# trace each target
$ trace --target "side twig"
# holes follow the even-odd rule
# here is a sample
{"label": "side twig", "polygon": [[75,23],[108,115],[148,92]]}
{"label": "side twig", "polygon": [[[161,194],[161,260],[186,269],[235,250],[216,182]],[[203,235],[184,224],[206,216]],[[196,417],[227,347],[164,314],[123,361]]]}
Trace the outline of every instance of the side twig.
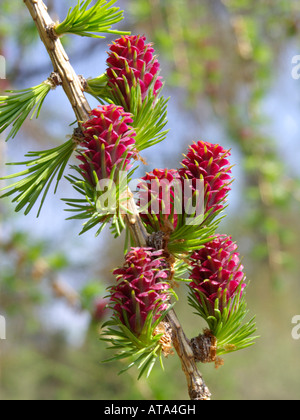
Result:
{"label": "side twig", "polygon": [[[54,23],[47,11],[47,7],[42,0],[23,0],[36,24],[40,37],[46,48],[53,65],[54,72],[60,76],[62,86],[72,106],[79,125],[89,119],[91,110],[90,106],[83,92],[81,80],[74,70],[64,49],[60,40],[53,31]],[[204,382],[202,376],[198,370],[190,343],[186,337],[174,311],[172,309],[167,316],[167,320],[171,327],[174,347],[181,361],[183,370],[187,379],[189,395],[192,400],[206,400],[210,399],[210,393]],[[132,195],[129,190],[129,202],[128,207],[131,214],[125,215],[125,220],[129,227],[137,246],[146,246],[147,238],[148,235],[142,223]]]}

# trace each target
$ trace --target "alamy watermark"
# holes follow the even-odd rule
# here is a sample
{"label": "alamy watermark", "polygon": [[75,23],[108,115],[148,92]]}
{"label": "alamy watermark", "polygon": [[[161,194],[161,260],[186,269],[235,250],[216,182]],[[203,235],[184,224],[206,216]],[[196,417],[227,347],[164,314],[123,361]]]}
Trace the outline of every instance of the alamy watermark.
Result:
{"label": "alamy watermark", "polygon": [[0,340],[5,340],[6,338],[6,320],[4,316],[0,316]]}
{"label": "alamy watermark", "polygon": [[292,330],[292,338],[295,340],[300,340],[300,315],[295,315],[292,319],[292,324],[296,325],[295,326]]}
{"label": "alamy watermark", "polygon": [[97,187],[98,197],[96,206],[99,215],[125,214],[129,213],[126,204],[130,196],[128,186],[136,192],[135,200],[140,214],[159,214],[168,215],[172,214],[177,215],[186,214],[185,225],[199,225],[204,221],[205,205],[204,180],[181,180],[175,179],[171,181],[164,179],[154,179],[147,181],[136,179],[128,182],[127,176],[127,172],[120,171],[119,175],[119,179],[117,183],[110,179],[103,179],[98,182]]}
{"label": "alamy watermark", "polygon": [[295,80],[299,80],[300,78],[300,55],[295,55],[292,59],[292,78]]}
{"label": "alamy watermark", "polygon": [[4,56],[0,55],[0,79],[6,79],[6,60]]}

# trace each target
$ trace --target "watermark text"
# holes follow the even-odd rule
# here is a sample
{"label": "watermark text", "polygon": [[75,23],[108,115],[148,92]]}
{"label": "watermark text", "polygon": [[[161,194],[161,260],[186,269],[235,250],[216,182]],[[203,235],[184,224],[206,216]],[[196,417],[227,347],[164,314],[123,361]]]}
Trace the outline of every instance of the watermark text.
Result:
{"label": "watermark text", "polygon": [[300,315],[295,315],[292,319],[292,324],[296,325],[295,326],[292,330],[292,338],[295,340],[300,340]]}
{"label": "watermark text", "polygon": [[6,60],[4,56],[0,55],[0,79],[6,79]]}
{"label": "watermark text", "polygon": [[295,80],[299,80],[300,78],[300,55],[295,55],[292,59],[292,78]]}
{"label": "watermark text", "polygon": [[179,216],[185,214],[185,225],[198,225],[202,223],[204,219],[205,207],[205,201],[204,180],[179,180],[175,179],[171,181],[164,179],[154,179],[150,181],[134,180],[129,183],[127,177],[127,172],[120,171],[117,185],[112,179],[103,179],[98,182],[97,187],[98,197],[96,205],[97,209],[99,215],[104,216],[120,213],[121,214],[128,214],[127,202],[131,197],[129,190],[130,184],[134,183],[136,193],[134,198],[140,214],[159,215],[157,214]]}
{"label": "watermark text", "polygon": [[6,320],[4,316],[0,316],[0,340],[5,340],[6,338]]}

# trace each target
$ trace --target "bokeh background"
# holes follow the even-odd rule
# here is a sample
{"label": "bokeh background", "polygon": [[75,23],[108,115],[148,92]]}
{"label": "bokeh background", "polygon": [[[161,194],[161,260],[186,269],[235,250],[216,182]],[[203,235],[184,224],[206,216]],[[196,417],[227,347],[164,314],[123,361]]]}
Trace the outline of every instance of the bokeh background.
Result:
{"label": "bokeh background", "polygon": [[[292,338],[292,318],[300,313],[299,239],[300,235],[299,203],[300,199],[300,80],[292,63],[293,57],[300,54],[300,2],[295,0],[121,0],[117,4],[124,9],[126,18],[119,27],[143,34],[155,44],[165,82],[164,95],[170,98],[168,115],[170,132],[166,141],[144,153],[149,166],[140,168],[140,173],[155,168],[177,168],[186,149],[193,141],[204,140],[232,149],[232,161],[235,180],[229,199],[227,214],[220,227],[220,233],[230,234],[237,241],[250,284],[247,293],[249,312],[256,315],[259,338],[256,345],[248,349],[225,356],[225,365],[216,371],[211,364],[199,367],[215,399],[300,399],[300,341]],[[90,232],[79,238],[80,222],[65,221],[66,215],[61,198],[74,196],[74,192],[65,180],[61,185],[56,196],[49,194],[41,216],[36,220],[36,208],[30,215],[16,214],[8,198],[0,201],[0,313],[7,319],[7,341],[0,341],[0,400],[65,400],[188,399],[185,380],[177,356],[165,360],[165,373],[157,366],[149,380],[136,381],[137,372],[132,370],[121,376],[117,375],[123,364],[101,364],[110,354],[99,340],[100,325],[107,315],[102,309],[105,290],[112,280],[111,270],[122,263],[123,242],[113,240],[108,229],[99,239]],[[51,66],[25,6],[18,0],[0,0],[0,52],[7,61],[7,79],[1,82],[1,89],[30,87],[39,84],[50,75]],[[26,152],[58,145],[73,132],[69,126],[74,120],[71,108],[60,89],[48,96],[39,120],[28,121],[15,139],[6,144],[3,136],[0,143],[0,176],[19,169],[5,166],[5,162],[22,161]],[[86,77],[96,76],[104,71],[107,45],[113,38],[98,40],[71,37],[63,41],[76,71]],[[188,336],[196,336],[204,326],[187,305],[185,287],[177,289],[181,298],[177,311]],[[75,0],[47,0],[47,4],[54,19],[63,19]]]}

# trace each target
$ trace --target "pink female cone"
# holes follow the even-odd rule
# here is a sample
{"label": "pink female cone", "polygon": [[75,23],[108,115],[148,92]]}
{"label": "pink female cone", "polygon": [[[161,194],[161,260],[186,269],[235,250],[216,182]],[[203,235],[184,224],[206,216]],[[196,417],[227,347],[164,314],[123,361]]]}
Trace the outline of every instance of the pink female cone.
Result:
{"label": "pink female cone", "polygon": [[196,184],[196,180],[202,179],[204,183],[204,192],[205,214],[210,210],[214,212],[222,209],[227,195],[230,190],[230,185],[232,180],[230,164],[227,158],[230,156],[230,152],[225,150],[219,145],[199,141],[191,146],[190,146],[187,154],[182,162],[183,168],[178,171],[183,179],[187,179],[191,180]]}
{"label": "pink female cone", "polygon": [[139,204],[143,221],[149,226],[153,220],[153,215],[157,218],[159,226],[157,226],[160,230],[165,231],[174,230],[177,225],[177,216],[175,208],[175,196],[178,189],[181,190],[181,179],[177,170],[161,169],[154,169],[153,171],[148,173],[141,179],[142,181],[139,185]]}
{"label": "pink female cone", "polygon": [[112,308],[122,323],[128,327],[136,336],[140,335],[147,319],[148,315],[152,313],[152,322],[158,320],[169,305],[169,293],[170,285],[165,281],[168,277],[165,260],[161,258],[161,252],[154,251],[149,248],[132,248],[130,252],[126,255],[126,260],[123,267],[114,271],[114,273],[119,283],[111,288],[111,296]]}
{"label": "pink female cone", "polygon": [[[136,157],[135,142],[135,131],[128,125],[132,123],[131,114],[125,112],[122,107],[114,105],[108,105],[106,106],[100,106],[92,111],[90,120],[83,125],[84,129],[83,133],[84,139],[80,145],[85,148],[77,157],[82,163],[80,167],[83,176],[91,185],[96,186],[98,180],[110,178],[113,169],[128,171],[131,167],[130,160]],[[95,180],[94,172],[98,178]]]}
{"label": "pink female cone", "polygon": [[214,311],[216,299],[219,299],[219,308],[222,313],[223,308],[227,306],[229,300],[234,298],[238,294],[241,296],[246,285],[244,284],[245,276],[243,272],[243,267],[240,262],[239,255],[236,251],[238,246],[232,242],[231,238],[224,235],[217,235],[215,239],[205,245],[205,247],[193,253],[191,257],[191,261],[192,271],[190,277],[192,281],[189,285],[198,300],[200,305],[202,305],[202,301],[198,291],[203,296],[206,302],[210,315],[214,315]]}
{"label": "pink female cone", "polygon": [[136,88],[140,86],[142,102],[146,98],[149,92],[150,88],[153,88],[153,95],[157,95],[162,86],[161,78],[159,75],[160,66],[158,61],[153,54],[154,50],[151,43],[146,44],[146,36],[124,36],[114,41],[110,47],[109,56],[107,60],[108,69],[107,70],[108,84],[115,93],[116,96],[121,96],[121,102],[126,109],[130,111],[131,95],[131,87]]}

